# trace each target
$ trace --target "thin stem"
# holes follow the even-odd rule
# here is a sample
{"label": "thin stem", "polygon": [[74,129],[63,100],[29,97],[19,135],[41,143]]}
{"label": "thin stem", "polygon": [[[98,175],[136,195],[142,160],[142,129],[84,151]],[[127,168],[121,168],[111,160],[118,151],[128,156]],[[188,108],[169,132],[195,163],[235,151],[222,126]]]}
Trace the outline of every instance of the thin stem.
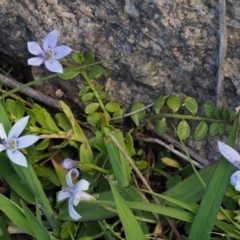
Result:
{"label": "thin stem", "polygon": [[100,107],[104,113],[105,113],[109,120],[110,117],[109,114],[106,110],[101,99],[100,98],[97,91],[95,89],[94,85],[93,85],[91,80],[88,78],[87,74],[83,71],[81,71],[82,76],[84,77],[88,85],[93,92],[98,102]]}
{"label": "thin stem", "polygon": [[216,119],[209,118],[205,117],[194,116],[190,115],[179,114],[167,113],[161,113],[157,114],[148,118],[147,120],[149,121],[153,120],[157,118],[168,118],[185,119],[191,120],[204,121],[208,121],[220,123],[227,122],[227,121]]}

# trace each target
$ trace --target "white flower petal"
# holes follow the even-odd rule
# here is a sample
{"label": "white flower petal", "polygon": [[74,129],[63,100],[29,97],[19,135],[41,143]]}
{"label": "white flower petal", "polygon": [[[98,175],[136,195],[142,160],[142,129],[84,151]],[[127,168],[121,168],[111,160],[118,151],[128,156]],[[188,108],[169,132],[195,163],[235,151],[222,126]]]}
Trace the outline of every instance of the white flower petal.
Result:
{"label": "white flower petal", "polygon": [[7,139],[6,133],[2,123],[0,123],[0,138],[3,139]]}
{"label": "white flower petal", "polygon": [[43,52],[42,48],[41,48],[37,42],[27,42],[27,47],[29,52],[32,54],[37,56],[42,54]]}
{"label": "white flower petal", "polygon": [[11,129],[8,135],[8,140],[11,140],[14,136],[14,138],[18,138],[18,137],[22,132],[26,126],[29,118],[29,116],[25,116],[27,117],[24,117],[17,121]]}
{"label": "white flower petal", "polygon": [[73,205],[69,199],[68,206],[69,214],[72,219],[76,221],[80,219],[81,217],[82,216],[78,214],[75,210],[73,206]]}
{"label": "white flower petal", "polygon": [[50,49],[54,49],[57,43],[58,39],[58,35],[56,30],[54,30],[49,33],[47,35],[44,40],[43,47],[44,51],[47,51],[50,47]]}
{"label": "white flower petal", "polygon": [[44,62],[44,63],[46,67],[49,71],[59,73],[63,73],[63,68],[61,64],[56,60],[51,61],[47,60]]}
{"label": "white flower petal", "polygon": [[36,57],[28,59],[28,65],[35,66],[39,66],[43,63],[45,59],[42,57]]}
{"label": "white flower petal", "polygon": [[[91,195],[85,192],[81,191],[82,192],[77,192],[76,195],[77,199],[78,197],[78,202],[81,200],[90,200],[94,199]],[[74,204],[75,206],[75,203]]]}
{"label": "white flower petal", "polygon": [[230,180],[231,185],[235,187],[237,181],[238,175],[239,173],[240,175],[240,171],[236,171],[231,175]]}
{"label": "white flower petal", "polygon": [[83,179],[82,179],[76,183],[75,188],[76,191],[84,191],[88,190],[90,183],[87,181]]}
{"label": "white flower petal", "polygon": [[0,144],[0,152],[7,149],[6,148],[3,144]]}
{"label": "white flower petal", "polygon": [[11,150],[7,149],[6,154],[7,152],[7,155],[12,162],[18,165],[25,167],[27,167],[27,161],[25,157],[20,151],[16,150],[13,153]]}
{"label": "white flower petal", "polygon": [[71,177],[72,173],[76,176],[75,177],[76,179],[79,175],[79,171],[76,169],[74,168],[70,170],[66,175],[66,182],[69,188],[74,189],[74,185],[72,181],[72,175]]}
{"label": "white flower petal", "polygon": [[57,202],[60,202],[66,199],[71,197],[72,195],[67,189],[63,189],[60,191],[59,192],[57,196]]}
{"label": "white flower petal", "polygon": [[224,157],[230,162],[238,168],[240,169],[240,156],[237,151],[234,150],[234,149],[222,142],[218,141],[218,146],[219,150]]}
{"label": "white flower petal", "polygon": [[39,137],[34,135],[27,135],[25,136],[24,136],[17,138],[17,149],[20,149],[28,147],[31,145],[32,145],[39,140]]}
{"label": "white flower petal", "polygon": [[235,190],[239,192],[240,192],[240,179],[238,179],[235,185]]}
{"label": "white flower petal", "polygon": [[63,45],[61,46],[59,46],[54,49],[55,59],[60,59],[64,57],[69,54],[72,50],[70,47]]}

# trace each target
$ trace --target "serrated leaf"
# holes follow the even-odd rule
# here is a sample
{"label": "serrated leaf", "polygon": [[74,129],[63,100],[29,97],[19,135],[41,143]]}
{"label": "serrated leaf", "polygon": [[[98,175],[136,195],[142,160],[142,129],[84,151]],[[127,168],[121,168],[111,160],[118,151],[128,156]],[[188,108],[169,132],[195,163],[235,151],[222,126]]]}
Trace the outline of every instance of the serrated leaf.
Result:
{"label": "serrated leaf", "polygon": [[208,100],[204,105],[204,111],[205,115],[209,118],[214,118],[215,116],[215,106],[212,102]]}
{"label": "serrated leaf", "polygon": [[190,133],[190,128],[188,124],[185,120],[182,120],[178,125],[177,131],[178,135],[181,140],[184,140],[189,137]]}
{"label": "serrated leaf", "polygon": [[167,106],[174,112],[172,113],[176,113],[181,106],[181,99],[179,97],[175,96],[172,96],[168,98],[167,101]]}
{"label": "serrated leaf", "polygon": [[62,74],[58,74],[59,77],[64,80],[68,80],[72,79],[78,75],[79,75],[79,71],[75,70],[71,69],[73,68],[67,67],[63,69],[63,73]]}
{"label": "serrated leaf", "polygon": [[157,100],[155,102],[153,106],[153,110],[158,114],[163,106],[164,106],[166,100],[166,96],[159,96]]}
{"label": "serrated leaf", "polygon": [[219,128],[219,124],[215,122],[211,124],[209,130],[210,135],[212,136],[216,136],[218,134]]}
{"label": "serrated leaf", "polygon": [[73,52],[75,53],[71,54],[71,57],[74,62],[78,63],[82,63],[84,60],[84,58],[82,54],[78,52]]}
{"label": "serrated leaf", "polygon": [[109,112],[116,112],[120,109],[120,105],[118,103],[114,102],[109,102],[105,105],[105,109]]}
{"label": "serrated leaf", "polygon": [[85,112],[86,114],[90,114],[94,112],[98,109],[99,105],[98,103],[92,103],[88,104],[85,108]]}
{"label": "serrated leaf", "polygon": [[91,67],[88,74],[89,79],[94,79],[100,76],[105,72],[104,68],[100,65],[95,65]]}
{"label": "serrated leaf", "polygon": [[207,122],[201,121],[198,125],[195,131],[195,138],[196,140],[200,140],[204,138],[206,136],[208,129],[208,127],[206,123]]}
{"label": "serrated leaf", "polygon": [[157,134],[162,137],[166,132],[166,122],[164,118],[163,119],[157,122],[156,127]]}
{"label": "serrated leaf", "polygon": [[[137,127],[138,126],[140,125],[140,122],[144,117],[146,113],[146,110],[145,109],[143,110],[132,115],[131,114],[131,119],[133,120]],[[142,108],[146,106],[142,103],[138,102],[136,103],[132,106],[130,113],[131,112],[132,112]]]}
{"label": "serrated leaf", "polygon": [[222,119],[222,110],[218,108],[215,108],[215,114],[214,112],[216,119]]}
{"label": "serrated leaf", "polygon": [[226,131],[226,124],[222,123],[220,123],[219,126],[219,132],[220,134],[224,134]]}
{"label": "serrated leaf", "polygon": [[94,93],[92,92],[88,93],[87,93],[82,96],[81,99],[83,102],[89,101],[94,97]]}
{"label": "serrated leaf", "polygon": [[191,97],[187,97],[184,101],[186,108],[194,115],[196,114],[198,109],[198,105],[197,101],[193,98]]}
{"label": "serrated leaf", "polygon": [[90,88],[89,86],[86,86],[84,87],[79,91],[79,95],[80,97],[87,93]]}
{"label": "serrated leaf", "polygon": [[230,114],[228,109],[223,109],[222,114],[224,120],[227,120],[228,119]]}

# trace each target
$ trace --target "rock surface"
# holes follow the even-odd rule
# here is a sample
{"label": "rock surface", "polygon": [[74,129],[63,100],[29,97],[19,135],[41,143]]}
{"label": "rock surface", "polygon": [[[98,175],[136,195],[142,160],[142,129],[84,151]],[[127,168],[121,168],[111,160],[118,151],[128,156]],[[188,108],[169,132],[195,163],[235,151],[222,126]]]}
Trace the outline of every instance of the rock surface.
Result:
{"label": "rock surface", "polygon": [[[26,41],[36,41],[40,44],[47,33],[56,28],[59,34],[59,43],[68,45],[75,51],[85,52],[90,50],[101,60],[127,54],[133,52],[131,56],[115,62],[103,64],[108,71],[107,75],[111,98],[116,100],[128,108],[132,103],[140,100],[147,104],[154,100],[159,95],[177,95],[181,97],[190,96],[196,98],[201,106],[207,100],[215,101],[216,96],[219,38],[219,25],[218,0],[127,0],[123,1],[111,0],[98,1],[92,0],[9,0],[0,0],[0,51],[26,67],[26,61],[30,56],[26,47]],[[225,70],[224,100],[227,107],[233,108],[240,104],[239,98],[240,94],[240,76],[239,72],[240,60],[239,56],[240,50],[240,3],[236,0],[227,0],[228,49]],[[68,96],[76,96],[78,91],[77,85],[83,85],[82,80],[77,79],[70,82],[53,80],[54,92],[59,88]],[[197,143],[193,140],[189,141],[190,146],[196,145],[201,154],[208,156],[213,160],[218,159],[208,148],[211,138]],[[33,68],[33,74],[35,78],[48,74],[45,69],[36,73]]]}

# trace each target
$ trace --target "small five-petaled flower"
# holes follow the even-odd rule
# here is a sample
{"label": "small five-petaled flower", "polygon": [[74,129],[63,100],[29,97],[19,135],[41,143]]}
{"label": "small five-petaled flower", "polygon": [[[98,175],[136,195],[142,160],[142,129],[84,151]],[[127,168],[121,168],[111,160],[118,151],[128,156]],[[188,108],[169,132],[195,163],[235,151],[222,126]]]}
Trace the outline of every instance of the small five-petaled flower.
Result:
{"label": "small five-petaled flower", "polygon": [[77,169],[73,168],[66,175],[66,182],[68,186],[68,188],[63,188],[59,193],[57,197],[57,201],[59,202],[69,198],[68,202],[68,206],[69,214],[72,219],[76,221],[80,219],[82,217],[76,211],[72,205],[77,206],[80,200],[93,200],[94,198],[90,195],[84,191],[88,190],[90,183],[87,181],[83,179],[79,180],[74,186],[71,176],[73,172],[76,178],[80,175]]}
{"label": "small five-petaled flower", "polygon": [[[219,150],[224,157],[231,163],[239,169],[240,169],[240,157],[239,153],[229,146],[224,143],[219,141],[218,144],[218,146]],[[234,186],[236,191],[240,191],[240,171],[238,170],[231,175],[230,180],[231,184]]]}
{"label": "small five-petaled flower", "polygon": [[11,129],[8,135],[9,136],[7,136],[4,128],[2,122],[0,125],[0,136],[1,140],[0,147],[0,152],[4,150],[6,150],[7,155],[12,162],[18,165],[22,166],[27,167],[27,161],[25,157],[18,149],[22,149],[28,147],[33,144],[40,139],[38,138],[40,137],[33,135],[28,135],[20,137],[19,136],[22,132],[27,124],[29,117],[29,116],[25,117],[24,117],[17,121]]}
{"label": "small five-petaled flower", "polygon": [[47,35],[44,40],[43,46],[43,50],[37,42],[28,42],[27,44],[28,50],[29,52],[37,57],[32,58],[28,59],[28,65],[37,66],[41,65],[44,61],[44,63],[46,67],[49,71],[59,73],[63,73],[63,68],[61,64],[57,60],[62,58],[69,54],[72,50],[70,47],[64,45],[60,46],[56,46],[58,39],[58,35],[56,30],[54,30],[47,34]]}

